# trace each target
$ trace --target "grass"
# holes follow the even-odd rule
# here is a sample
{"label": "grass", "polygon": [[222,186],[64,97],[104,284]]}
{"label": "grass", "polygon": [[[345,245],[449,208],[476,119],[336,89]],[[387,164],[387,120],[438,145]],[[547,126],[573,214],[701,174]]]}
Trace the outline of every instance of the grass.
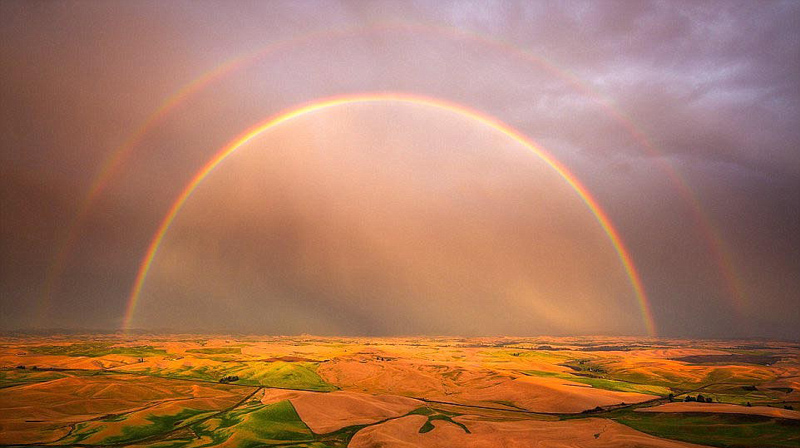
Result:
{"label": "grass", "polygon": [[593,361],[588,359],[575,359],[569,361],[562,364],[563,366],[568,367],[575,371],[588,373],[596,375],[606,374],[607,372],[606,367],[602,364]]}
{"label": "grass", "polygon": [[241,354],[241,348],[235,347],[224,347],[220,348],[209,348],[187,349],[185,353],[208,354]]}
{"label": "grass", "polygon": [[315,436],[321,445],[322,446],[332,448],[344,448],[348,446],[351,440],[357,432],[370,425],[360,424],[362,425],[353,425],[342,428],[334,432]]}
{"label": "grass", "polygon": [[748,402],[754,403],[759,402],[770,402],[781,403],[786,394],[782,391],[778,391],[765,388],[749,389],[741,386],[723,385],[716,385],[705,388],[700,392],[705,396],[709,396],[718,402],[737,404],[744,404]]}
{"label": "grass", "polygon": [[57,372],[47,371],[37,371],[18,369],[6,370],[0,371],[0,389],[2,388],[25,384],[30,384],[40,382],[44,382],[66,377],[68,375]]}
{"label": "grass", "polygon": [[73,432],[61,443],[76,444],[82,442],[90,437],[94,434],[99,432],[106,426],[102,425],[91,425],[92,422],[87,422],[83,423],[77,423],[74,428]]}
{"label": "grass", "polygon": [[240,378],[235,384],[297,389],[316,391],[331,391],[337,388],[325,382],[316,372],[317,363],[273,361],[275,362],[232,362],[206,366],[186,366],[175,369],[146,369],[138,371],[151,375],[175,378],[196,379],[211,381],[217,381],[224,376],[235,375]]}
{"label": "grass", "polygon": [[693,355],[674,358],[674,360],[685,362],[694,365],[738,365],[745,364],[770,365],[780,360],[780,356],[761,353],[749,353],[751,354],[703,355]]}
{"label": "grass", "polygon": [[[533,370],[524,370],[520,372],[528,376],[541,377],[558,377],[562,378],[566,376],[565,374],[557,372],[553,372]],[[568,375],[571,376],[573,375]]]}
{"label": "grass", "polygon": [[28,353],[49,355],[72,356],[99,357],[109,355],[121,355],[139,357],[144,357],[160,355],[167,355],[166,351],[149,345],[133,346],[130,347],[126,346],[116,347],[109,343],[77,343],[68,345],[54,345],[34,346],[27,348]]}
{"label": "grass", "polygon": [[623,392],[629,392],[653,395],[662,396],[666,396],[670,393],[670,389],[662,386],[643,384],[635,384],[611,379],[573,375],[555,372],[550,372],[530,370],[522,371],[525,375],[541,377],[554,377],[592,386],[592,387],[600,389]]}
{"label": "grass", "polygon": [[549,351],[545,350],[541,351],[535,350],[516,350],[504,348],[490,351],[483,351],[479,354],[490,358],[521,359],[528,359],[549,362],[555,364],[571,359],[571,355],[563,352],[555,351]]}
{"label": "grass", "polygon": [[606,374],[600,375],[606,378],[629,382],[653,385],[669,388],[676,392],[695,389],[704,385],[711,385],[717,383],[732,383],[736,386],[755,385],[774,379],[775,374],[764,368],[756,367],[751,371],[743,372],[735,368],[726,366],[709,366],[703,377],[688,377],[679,373],[662,370],[650,373],[635,372],[619,369],[615,369],[611,366]]}
{"label": "grass", "polygon": [[335,390],[335,387],[325,382],[316,372],[317,364],[296,362],[290,363],[278,361],[267,364],[266,368],[257,369],[258,375],[253,377],[260,385],[320,391],[328,391]]}
{"label": "grass", "polygon": [[[173,430],[177,426],[197,418],[202,418],[216,411],[200,410],[189,408],[184,408],[180,412],[170,415],[148,415],[145,419],[150,423],[122,426],[119,435],[110,436],[103,439],[103,444],[117,444],[130,443]],[[118,414],[108,416],[102,420],[92,421],[77,424],[74,430],[64,442],[70,444],[81,443],[94,435],[108,430],[109,423],[125,422],[132,414]]]}
{"label": "grass", "polygon": [[614,420],[640,431],[659,437],[706,445],[731,448],[748,447],[752,448],[771,447],[796,447],[800,445],[800,421],[752,415],[695,413],[650,413],[625,411],[608,415]]}
{"label": "grass", "polygon": [[772,401],[778,404],[784,398],[785,392],[765,389],[760,387],[756,390],[746,390],[743,386],[749,387],[768,381],[772,376],[760,371],[746,374],[724,366],[711,368],[702,378],[692,380],[680,375],[669,372],[645,373],[614,369],[612,364],[600,365],[589,360],[574,360],[564,364],[576,370],[575,374],[529,370],[520,371],[530,376],[559,378],[592,386],[596,388],[622,392],[633,392],[666,397],[670,392],[681,397],[685,391],[696,389],[704,385],[709,385],[691,394],[695,396],[699,393],[713,398],[717,402],[740,404]]}
{"label": "grass", "polygon": [[441,421],[445,421],[456,425],[462,428],[465,432],[469,434],[470,432],[466,425],[455,421],[449,416],[442,414],[435,414],[428,417],[427,421],[421,426],[418,432],[421,433],[426,433],[436,428],[435,427],[432,422],[437,420]]}
{"label": "grass", "polygon": [[263,446],[267,443],[295,442],[315,442],[313,434],[297,414],[290,401],[286,400],[268,405],[253,404],[235,409],[203,422],[191,425],[192,430],[198,435],[210,438],[214,445],[226,442],[234,442],[236,446],[244,448]]}
{"label": "grass", "polygon": [[[313,448],[345,447],[352,434],[343,433],[347,438],[341,443],[335,438],[330,441],[320,441],[302,421],[288,400],[264,406],[257,401],[252,401],[240,407],[209,418],[186,425],[184,429],[171,434],[168,439],[149,442],[147,446],[161,448],[180,448],[197,445],[198,437],[204,438],[203,446],[216,446],[220,445],[250,448],[278,445],[282,447]],[[166,419],[156,419],[157,429],[154,425],[134,430],[128,430],[125,435],[127,439],[106,439],[104,443],[123,443],[166,432],[194,417],[203,419],[203,415],[193,416],[182,414]]]}
{"label": "grass", "polygon": [[[746,371],[725,365],[709,366],[702,376],[689,376],[676,372],[660,369],[650,372],[634,371],[618,367],[612,358],[601,362],[589,356],[578,358],[573,354],[560,354],[569,358],[560,364],[575,371],[571,374],[530,370],[522,371],[525,375],[545,377],[555,377],[590,385],[597,388],[623,392],[634,392],[654,395],[665,396],[672,392],[677,395],[704,385],[713,385],[717,383],[733,383],[735,387],[761,384],[775,377],[768,369],[758,367]],[[781,398],[778,393],[753,395],[748,396],[747,391],[728,392],[729,397],[719,396],[724,401],[738,403]],[[713,391],[707,388],[701,392]]]}
{"label": "grass", "polygon": [[779,401],[784,398],[777,391],[769,393],[749,393],[745,390],[729,391],[717,393],[713,388],[716,383],[733,383],[735,387],[750,385],[757,386],[774,378],[774,374],[767,368],[752,365],[752,369],[745,371],[734,366],[716,365],[709,366],[702,376],[691,376],[662,369],[647,372],[630,370],[617,365],[614,357],[601,359],[587,353],[530,351],[510,352],[504,349],[491,353],[495,357],[511,357],[543,360],[559,364],[572,369],[572,373],[563,373],[528,370],[521,371],[527,375],[532,376],[561,378],[602,389],[623,392],[631,392],[662,396],[666,396],[670,393],[678,395],[705,385],[712,385],[712,388],[704,388],[700,393],[714,395],[715,400],[733,403],[742,403],[758,401]]}
{"label": "grass", "polygon": [[662,386],[639,384],[635,384],[624,382],[600,378],[583,377],[575,376],[569,379],[576,382],[589,385],[596,388],[614,391],[625,392],[630,392],[661,396],[665,396],[669,394],[670,390]]}
{"label": "grass", "polygon": [[147,425],[125,426],[121,429],[122,434],[118,436],[107,437],[103,442],[110,444],[129,443],[172,430],[177,426],[192,418],[206,414],[213,413],[213,411],[184,408],[179,413],[171,415],[150,415],[145,418],[152,423]]}
{"label": "grass", "polygon": [[421,433],[426,433],[432,431],[435,427],[432,422],[435,421],[445,421],[461,427],[468,435],[470,432],[466,425],[453,420],[452,416],[461,415],[456,413],[435,409],[428,407],[420,407],[405,415],[419,415],[426,416],[427,418],[426,422],[421,426],[418,432]]}
{"label": "grass", "polygon": [[253,429],[256,435],[263,439],[284,440],[303,440],[311,437],[311,431],[300,418],[290,401],[286,400],[271,405],[265,406],[250,414],[250,420],[249,424]]}

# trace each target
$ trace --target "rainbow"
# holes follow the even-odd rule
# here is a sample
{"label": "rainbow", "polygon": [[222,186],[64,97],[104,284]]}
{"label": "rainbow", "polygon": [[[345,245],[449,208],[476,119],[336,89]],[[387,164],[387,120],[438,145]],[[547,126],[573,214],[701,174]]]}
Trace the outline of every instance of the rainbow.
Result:
{"label": "rainbow", "polygon": [[83,223],[96,200],[144,137],[161,121],[194,95],[215,83],[273,53],[324,38],[337,38],[386,31],[436,34],[445,38],[467,40],[534,65],[566,81],[577,91],[591,99],[623,127],[633,139],[650,155],[656,158],[682,198],[690,206],[695,224],[715,261],[725,288],[736,310],[742,313],[748,302],[730,255],[730,251],[688,183],[661,153],[634,121],[614,105],[613,101],[590,86],[572,73],[544,59],[504,41],[468,30],[437,25],[399,22],[383,22],[360,27],[337,28],[318,31],[271,42],[255,50],[238,55],[216,66],[190,81],[168,97],[164,101],[123,144],[110,153],[93,180],[73,219],[66,226],[63,238],[46,272],[42,296],[37,315],[43,316],[65,267],[69,254],[76,243]]}
{"label": "rainbow", "polygon": [[631,283],[648,335],[654,336],[656,331],[648,300],[639,275],[635,267],[630,254],[623,244],[621,238],[606,214],[584,186],[563,165],[521,133],[491,117],[460,105],[441,100],[413,95],[394,93],[373,93],[324,99],[289,110],[260,123],[246,131],[216,153],[197,173],[183,190],[171,207],[158,228],[144,256],[131,291],[122,324],[123,332],[130,329],[135,310],[146,278],[159,247],[176,216],[197,187],[219,164],[245,144],[257,136],[283,123],[306,114],[334,107],[361,103],[392,102],[420,105],[445,110],[474,120],[503,134],[524,146],[555,170],[574,190],[590,210],[608,237]]}

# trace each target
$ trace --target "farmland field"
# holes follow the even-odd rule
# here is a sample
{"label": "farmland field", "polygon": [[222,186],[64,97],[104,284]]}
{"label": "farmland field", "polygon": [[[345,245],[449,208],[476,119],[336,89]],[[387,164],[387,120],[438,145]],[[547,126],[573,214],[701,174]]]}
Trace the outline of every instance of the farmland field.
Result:
{"label": "farmland field", "polygon": [[112,335],[31,336],[9,335],[0,340],[0,446],[46,446],[237,447],[508,446],[686,447],[699,445],[725,447],[787,447],[800,445],[800,346],[791,342],[762,342],[743,351],[746,341],[715,341],[615,338],[354,338],[163,335]]}

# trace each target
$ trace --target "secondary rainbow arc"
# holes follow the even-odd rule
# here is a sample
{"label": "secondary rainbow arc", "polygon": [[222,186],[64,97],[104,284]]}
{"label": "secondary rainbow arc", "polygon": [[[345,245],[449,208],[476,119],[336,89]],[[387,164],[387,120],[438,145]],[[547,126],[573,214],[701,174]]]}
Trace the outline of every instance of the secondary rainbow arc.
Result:
{"label": "secondary rainbow arc", "polygon": [[640,277],[629,252],[624,245],[620,236],[607,215],[590,193],[566,167],[527,137],[509,126],[490,116],[455,103],[421,96],[397,93],[376,93],[327,98],[294,108],[263,121],[246,131],[216,153],[195,175],[178,196],[159,225],[140,265],[128,300],[122,325],[123,332],[130,330],[135,311],[148,273],[159,247],[170,227],[185,203],[200,183],[222,162],[242,146],[267,130],[300,116],[332,107],[361,103],[382,102],[396,102],[434,107],[468,117],[501,133],[524,146],[548,165],[576,192],[589,209],[609,239],[629,279],[648,335],[655,336],[656,329],[645,290]]}

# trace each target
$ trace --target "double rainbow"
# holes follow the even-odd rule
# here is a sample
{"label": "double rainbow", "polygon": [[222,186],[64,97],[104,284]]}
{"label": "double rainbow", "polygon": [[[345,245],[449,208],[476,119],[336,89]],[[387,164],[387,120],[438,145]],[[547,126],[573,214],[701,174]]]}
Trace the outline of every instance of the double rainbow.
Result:
{"label": "double rainbow", "polygon": [[468,30],[437,25],[399,22],[369,24],[365,26],[331,29],[302,34],[269,43],[252,51],[238,55],[221,63],[185,84],[170,96],[118,147],[112,151],[93,180],[89,189],[72,220],[67,224],[64,237],[47,269],[38,315],[43,316],[57,287],[70,253],[78,240],[83,223],[96,200],[126,162],[133,151],[150,131],[195,95],[216,83],[270,55],[283,50],[291,50],[301,45],[319,40],[355,36],[365,36],[386,31],[433,34],[447,39],[464,40],[533,65],[567,82],[572,88],[594,101],[611,117],[620,124],[645,152],[659,161],[664,171],[685,202],[691,206],[696,227],[705,239],[709,252],[713,256],[728,293],[736,310],[742,312],[747,303],[744,290],[736,274],[734,264],[723,239],[684,178],[657,149],[647,135],[608,98],[573,74],[548,61],[510,43]]}

